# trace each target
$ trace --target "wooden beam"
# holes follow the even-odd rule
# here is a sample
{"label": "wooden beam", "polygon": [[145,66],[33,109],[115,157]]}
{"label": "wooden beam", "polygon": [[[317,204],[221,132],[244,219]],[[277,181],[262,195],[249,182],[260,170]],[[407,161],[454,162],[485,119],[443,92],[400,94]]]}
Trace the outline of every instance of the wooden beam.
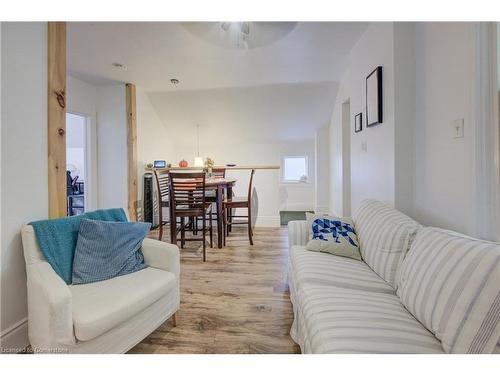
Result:
{"label": "wooden beam", "polygon": [[136,107],[136,88],[134,84],[127,83],[126,86],[126,101],[127,123],[127,133],[128,167],[128,209],[130,220],[137,221],[138,186],[137,181],[138,176],[137,159],[137,130]]}
{"label": "wooden beam", "polygon": [[66,193],[66,22],[48,22],[48,173],[49,217],[52,218],[62,217],[67,215]]}

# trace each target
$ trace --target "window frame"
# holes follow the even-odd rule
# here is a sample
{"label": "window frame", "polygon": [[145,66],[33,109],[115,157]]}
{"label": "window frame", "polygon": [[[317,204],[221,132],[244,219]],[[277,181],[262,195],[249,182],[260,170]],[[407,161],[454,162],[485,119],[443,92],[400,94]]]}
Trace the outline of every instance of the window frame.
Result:
{"label": "window frame", "polygon": [[[281,174],[280,183],[284,185],[308,185],[312,183],[309,180],[310,176],[309,169],[309,156],[306,154],[286,154],[288,155],[283,155],[281,159]],[[285,177],[285,163],[286,159],[292,159],[295,158],[303,158],[305,161],[305,170],[307,178],[307,182],[302,182],[299,180],[286,180]]]}

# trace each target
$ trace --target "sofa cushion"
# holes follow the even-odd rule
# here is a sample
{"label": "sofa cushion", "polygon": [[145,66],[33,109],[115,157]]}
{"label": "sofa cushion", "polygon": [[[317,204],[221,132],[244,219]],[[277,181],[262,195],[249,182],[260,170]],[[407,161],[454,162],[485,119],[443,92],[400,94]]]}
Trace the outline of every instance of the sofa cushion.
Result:
{"label": "sofa cushion", "polygon": [[354,219],[356,232],[358,236],[362,258],[375,272],[392,286],[395,287],[397,270],[410,246],[413,239],[421,225],[412,219],[391,207],[385,204],[375,200],[365,200],[362,203]]}
{"label": "sofa cushion", "polygon": [[73,306],[73,321],[76,338],[81,341],[90,340],[100,335],[126,321],[158,300],[172,289],[176,282],[175,276],[170,272],[150,267],[134,273],[95,283],[70,286]]}
{"label": "sofa cushion", "polygon": [[310,233],[310,239],[306,246],[306,250],[324,252],[339,256],[343,256],[361,261],[358,242],[356,234],[354,230],[354,225],[351,218],[342,218],[326,215],[319,215],[310,213],[306,213],[306,217]]}
{"label": "sofa cushion", "polygon": [[500,337],[500,244],[474,239],[454,232],[429,227],[420,231],[401,267],[398,283],[398,294],[406,307],[418,320],[441,340],[445,351],[449,353],[492,353]]}
{"label": "sofa cushion", "polygon": [[320,285],[326,285],[384,293],[395,294],[395,290],[370,269],[364,262],[344,257],[337,256],[319,252],[314,252],[306,250],[304,246],[293,246],[289,251],[290,272],[292,272],[293,281],[296,288],[309,283]]}
{"label": "sofa cushion", "polygon": [[296,331],[292,333],[302,349],[304,353],[437,353],[443,352],[440,342],[413,317],[402,305],[397,296],[383,293],[375,293],[359,290],[313,285],[308,285],[299,289],[297,312],[298,319]]}

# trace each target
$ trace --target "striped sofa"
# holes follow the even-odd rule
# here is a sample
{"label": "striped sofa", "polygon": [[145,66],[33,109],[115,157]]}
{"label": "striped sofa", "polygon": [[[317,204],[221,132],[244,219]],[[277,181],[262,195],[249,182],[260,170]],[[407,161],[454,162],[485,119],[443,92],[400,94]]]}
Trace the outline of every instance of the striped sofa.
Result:
{"label": "striped sofa", "polygon": [[374,200],[367,200],[362,203],[354,219],[363,261],[305,250],[305,246],[309,238],[309,231],[305,221],[293,221],[289,223],[289,242],[288,280],[294,312],[294,319],[290,335],[300,346],[303,353],[498,353],[500,336],[500,244],[479,240],[438,228],[423,227],[417,222],[389,206]]}

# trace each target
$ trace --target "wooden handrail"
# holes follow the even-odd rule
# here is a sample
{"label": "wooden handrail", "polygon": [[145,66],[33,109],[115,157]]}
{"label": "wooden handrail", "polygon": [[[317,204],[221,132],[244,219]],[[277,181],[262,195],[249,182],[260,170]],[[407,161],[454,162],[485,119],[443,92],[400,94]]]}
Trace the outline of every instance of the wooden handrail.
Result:
{"label": "wooden handrail", "polygon": [[[281,166],[271,165],[264,165],[262,166],[214,166],[213,169],[225,168],[227,170],[253,170],[251,169],[258,170],[279,170]],[[190,171],[188,170],[203,170],[203,167],[174,167],[169,168],[146,168],[147,171],[152,171],[156,170],[158,171],[173,170],[177,171],[182,170]]]}

